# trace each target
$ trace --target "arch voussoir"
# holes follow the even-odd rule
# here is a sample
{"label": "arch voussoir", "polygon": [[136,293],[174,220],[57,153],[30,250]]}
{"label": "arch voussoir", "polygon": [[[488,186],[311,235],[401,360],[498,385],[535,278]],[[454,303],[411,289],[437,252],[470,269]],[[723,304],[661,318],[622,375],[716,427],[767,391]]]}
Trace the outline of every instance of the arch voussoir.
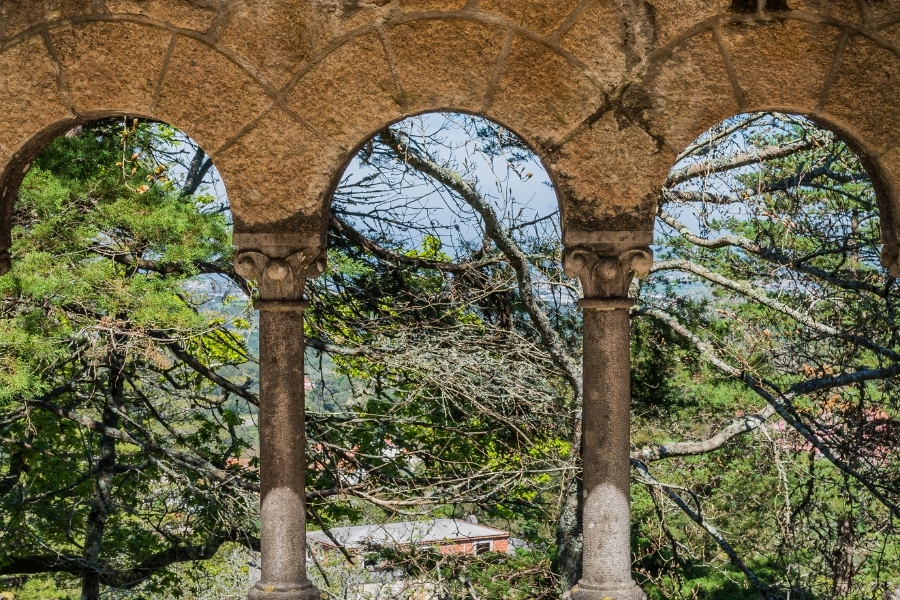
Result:
{"label": "arch voussoir", "polygon": [[426,19],[397,24],[386,31],[386,39],[403,94],[406,112],[412,114],[432,110],[451,109],[475,112],[480,111],[488,92],[507,32],[498,26],[468,19]]}
{"label": "arch voussoir", "polygon": [[35,36],[0,53],[0,70],[4,75],[0,89],[0,101],[5,117],[0,128],[0,159],[4,163],[38,132],[61,120],[73,117],[59,89],[57,66],[52,59],[41,37]]}
{"label": "arch voussoir", "polygon": [[169,23],[178,28],[203,32],[209,28],[217,15],[216,11],[185,0],[106,0],[106,9],[113,14],[130,15],[138,15]]}
{"label": "arch voussoir", "polygon": [[424,11],[452,11],[464,9],[468,0],[399,0],[399,6],[401,10],[413,12]]}
{"label": "arch voussoir", "polygon": [[741,111],[723,56],[712,32],[707,30],[688,39],[649,67],[647,74],[640,83],[627,88],[620,101],[625,114],[643,124],[651,135],[666,144],[675,152],[679,152],[706,130],[727,117]]}
{"label": "arch voussoir", "polygon": [[63,72],[65,84],[74,109],[80,115],[90,116],[115,113],[147,116],[151,114],[154,97],[172,35],[169,31],[130,22],[111,22],[97,21],[60,27],[51,31],[49,35]]}
{"label": "arch voussoir", "polygon": [[9,38],[14,37],[35,27],[61,20],[91,14],[93,10],[93,0],[67,0],[63,2],[56,0],[3,0],[0,10],[4,26],[4,37]]}
{"label": "arch voussoir", "polygon": [[403,116],[402,101],[379,35],[372,30],[347,42],[313,67],[298,81],[286,98],[288,106],[309,123],[349,150],[370,135],[375,127]]}
{"label": "arch voussoir", "polygon": [[[744,109],[749,111],[778,109],[809,114],[816,112],[844,33],[841,29],[824,23],[784,19],[776,21],[764,22],[748,27],[743,24],[732,24],[721,27],[722,45],[729,57],[746,102]],[[792,40],[790,44],[785,43],[786,39]]]}
{"label": "arch voussoir", "polygon": [[272,104],[273,99],[247,72],[208,45],[184,36],[179,36],[174,46],[160,89],[153,116],[182,129],[210,153],[221,147]]}
{"label": "arch voussoir", "polygon": [[851,35],[843,48],[833,82],[827,91],[827,96],[821,114],[827,120],[842,124],[858,144],[863,144],[865,152],[874,153],[882,151],[896,139],[900,130],[890,124],[900,123],[900,103],[896,102],[900,94],[900,60],[894,52],[877,44],[872,40],[862,35]]}
{"label": "arch voussoir", "polygon": [[574,66],[563,56],[548,46],[517,34],[512,41],[492,98],[485,112],[487,116],[511,127],[536,147],[547,148],[558,144],[580,124],[597,111],[605,101],[605,90],[585,73]]}
{"label": "arch voussoir", "polygon": [[261,231],[269,232],[324,231],[330,186],[337,170],[343,165],[346,155],[337,145],[326,141],[283,110],[276,107],[266,113],[229,147],[213,156],[218,170],[228,184],[229,200],[234,219],[235,231],[241,233]]}
{"label": "arch voussoir", "polygon": [[251,2],[233,5],[218,32],[217,44],[246,58],[274,85],[280,87],[285,86],[291,78],[313,55],[314,43],[313,9],[310,2],[303,0],[282,0],[278,2]]}
{"label": "arch voussoir", "polygon": [[549,162],[564,202],[563,227],[565,232],[588,232],[597,230],[652,231],[660,187],[675,160],[675,153],[660,143],[637,123],[611,110],[604,113],[600,118],[581,128],[549,157]]}
{"label": "arch voussoir", "polygon": [[509,20],[523,28],[541,35],[546,35],[558,28],[581,5],[581,0],[555,0],[551,3],[544,0],[480,0],[478,4],[479,10],[489,14],[494,14]]}

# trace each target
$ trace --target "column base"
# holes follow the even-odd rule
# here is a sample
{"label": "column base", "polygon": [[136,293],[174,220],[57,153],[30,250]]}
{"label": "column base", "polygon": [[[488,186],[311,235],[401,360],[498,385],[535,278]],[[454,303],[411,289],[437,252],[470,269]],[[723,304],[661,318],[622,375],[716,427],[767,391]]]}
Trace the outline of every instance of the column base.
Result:
{"label": "column base", "polygon": [[620,587],[616,587],[596,586],[579,582],[570,592],[570,596],[571,600],[647,600],[646,594],[634,583]]}
{"label": "column base", "polygon": [[302,584],[294,586],[272,585],[259,582],[252,587],[248,594],[248,600],[321,600],[325,595],[308,580]]}

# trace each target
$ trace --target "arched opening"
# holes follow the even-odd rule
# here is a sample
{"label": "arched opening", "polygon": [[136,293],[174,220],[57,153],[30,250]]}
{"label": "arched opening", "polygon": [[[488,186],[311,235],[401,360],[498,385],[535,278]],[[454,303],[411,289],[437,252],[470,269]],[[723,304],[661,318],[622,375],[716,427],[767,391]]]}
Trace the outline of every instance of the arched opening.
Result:
{"label": "arched opening", "polygon": [[[557,542],[560,497],[574,492],[574,435],[580,393],[578,287],[562,273],[558,205],[555,192],[537,157],[510,130],[479,117],[454,112],[410,117],[383,130],[360,147],[335,190],[329,234],[329,267],[323,276],[308,282],[307,343],[317,353],[310,357],[313,401],[308,402],[309,490],[343,489],[343,495],[309,495],[310,551],[323,566],[309,570],[318,587],[337,595],[390,578],[399,596],[426,588],[445,594],[512,595],[552,597],[558,586],[546,549]],[[477,569],[488,560],[508,576],[491,578]]]}
{"label": "arched opening", "polygon": [[12,269],[0,278],[0,508],[3,535],[8,541],[0,574],[0,588],[24,595],[78,595],[92,599],[133,589],[152,595],[166,580],[187,573],[178,564],[212,559],[227,542],[255,546],[258,476],[247,467],[255,436],[252,420],[257,396],[247,314],[250,288],[231,268],[231,220],[224,186],[207,154],[185,134],[167,125],[128,117],[68,126],[29,156],[10,208]]}
{"label": "arched opening", "polygon": [[[670,174],[660,200],[653,274],[643,283],[635,329],[636,380],[654,384],[636,387],[635,459],[643,485],[635,497],[635,520],[641,523],[638,552],[649,584],[673,596],[700,585],[710,593],[742,594],[732,581],[767,597],[847,597],[894,592],[896,536],[891,525],[900,507],[897,386],[896,281],[881,261],[881,219],[875,178],[859,155],[836,134],[803,117],[777,113],[740,114],[712,128],[685,149]],[[649,433],[655,429],[671,440],[661,445]]]}

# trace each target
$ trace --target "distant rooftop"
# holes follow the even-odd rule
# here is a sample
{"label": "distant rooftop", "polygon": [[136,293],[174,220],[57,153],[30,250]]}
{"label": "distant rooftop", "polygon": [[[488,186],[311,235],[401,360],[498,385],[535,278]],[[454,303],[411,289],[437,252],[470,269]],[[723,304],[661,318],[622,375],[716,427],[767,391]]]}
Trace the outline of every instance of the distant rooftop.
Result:
{"label": "distant rooftop", "polygon": [[[489,539],[509,538],[508,532],[456,519],[435,519],[426,521],[403,522],[375,525],[331,528],[331,534],[342,546],[349,550],[363,549],[367,546],[404,546],[439,545],[449,543],[458,543]],[[328,547],[335,548],[334,542],[322,531],[311,531],[307,533],[307,539]]]}

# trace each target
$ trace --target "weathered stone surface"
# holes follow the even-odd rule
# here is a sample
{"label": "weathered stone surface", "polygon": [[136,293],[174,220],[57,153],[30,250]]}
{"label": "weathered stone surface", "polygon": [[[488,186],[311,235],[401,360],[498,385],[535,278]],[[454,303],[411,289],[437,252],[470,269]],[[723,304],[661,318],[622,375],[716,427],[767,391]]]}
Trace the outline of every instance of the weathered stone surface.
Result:
{"label": "weathered stone surface", "polygon": [[900,48],[900,22],[893,24],[885,27],[878,32],[878,35],[889,44],[891,44],[897,48]]}
{"label": "weathered stone surface", "polygon": [[870,172],[873,176],[878,199],[881,220],[882,262],[888,268],[895,277],[900,277],[900,224],[897,219],[900,215],[900,144],[897,144],[877,158],[877,164],[874,169],[870,167]]}
{"label": "weathered stone surface", "polygon": [[271,104],[272,100],[247,72],[210,47],[194,39],[179,37],[172,53],[156,107],[156,116],[169,123],[182,129],[210,153],[234,135]]}
{"label": "weathered stone surface", "polygon": [[70,115],[58,92],[56,70],[41,38],[31,38],[23,43],[11,47],[0,53],[0,72],[3,76],[0,80],[0,103],[7,118],[0,130],[0,152],[7,158],[39,130],[54,122],[65,118]]}
{"label": "weathered stone surface", "polygon": [[868,22],[874,25],[890,22],[900,17],[900,1],[896,0],[877,0],[865,2],[862,6]]}
{"label": "weathered stone surface", "polygon": [[856,3],[843,0],[786,0],[787,6],[792,10],[796,10],[814,13],[819,15],[852,23],[860,23],[862,19],[860,12]]}
{"label": "weathered stone surface", "polygon": [[[380,23],[397,8],[390,0],[315,0],[315,6],[312,23],[314,42],[314,48],[321,49],[328,45],[338,42],[362,28]],[[289,0],[293,2],[298,0]]]}
{"label": "weathered stone surface", "polygon": [[572,600],[646,600],[645,596],[631,579],[630,530],[630,398],[630,318],[628,306],[633,302],[620,298],[612,311],[608,300],[602,310],[587,298],[579,303],[583,308],[583,369],[584,377],[583,424],[583,509],[582,518],[584,534],[583,555],[583,578],[571,593]]}
{"label": "weathered stone surface", "polygon": [[235,228],[244,231],[264,231],[293,230],[297,223],[321,216],[327,205],[325,195],[331,182],[346,156],[336,145],[326,143],[277,107],[267,114],[227,150],[212,157],[224,181],[235,218]]}
{"label": "weathered stone surface", "polygon": [[[793,20],[783,20],[760,25],[748,26],[741,24],[722,28],[723,43],[735,68],[739,84],[744,91],[748,110],[779,109],[810,113],[816,109],[829,72],[833,65],[836,52],[842,33],[839,29],[820,24]],[[791,44],[785,44],[784,39],[791,39]]]}
{"label": "weathered stone surface", "polygon": [[[652,231],[658,192],[678,152],[709,127],[743,109],[778,108],[813,113],[831,68],[841,30],[852,32],[822,113],[812,116],[845,132],[874,165],[889,265],[900,277],[900,201],[900,0],[784,0],[793,12],[735,14],[729,0],[177,0],[0,0],[0,31],[7,41],[0,59],[0,267],[6,269],[10,214],[23,171],[42,145],[74,123],[58,84],[56,66],[40,35],[49,35],[75,108],[86,116],[125,114],[154,116],[180,127],[211,152],[226,184],[238,234],[316,234],[324,230],[330,191],[352,148],[383,124],[409,113],[443,109],[482,112],[518,132],[537,149],[552,172],[563,207],[565,235],[585,248],[592,239],[621,239]],[[591,272],[618,285],[586,286],[588,294],[612,297],[581,305],[593,314],[585,319],[585,576],[573,599],[642,598],[630,578],[628,502],[628,322],[625,293],[630,275],[597,249]],[[302,386],[265,417],[263,507],[264,580],[250,598],[315,596],[303,569],[303,493]],[[261,320],[263,331],[276,332],[263,342],[263,401],[302,375],[302,360],[273,378],[264,366],[303,347],[301,316],[277,322],[270,315]],[[265,274],[281,284],[260,287],[264,294],[276,293],[268,309],[298,308],[302,281],[282,279],[293,255],[267,255]],[[861,20],[874,39],[855,35]],[[162,66],[172,39],[177,40],[167,67]],[[720,30],[727,61],[712,34]],[[163,20],[164,28],[129,21]],[[183,32],[173,38],[173,27],[208,33]],[[836,19],[850,25],[829,28]],[[512,42],[501,61],[505,40]]]}
{"label": "weathered stone surface", "polygon": [[294,310],[261,310],[259,320],[260,342],[260,428],[263,433],[260,437],[260,457],[262,462],[260,488],[260,548],[263,559],[261,566],[261,579],[249,593],[248,600],[269,600],[276,598],[295,600],[320,600],[322,595],[307,578],[306,568],[305,475],[306,449],[305,422],[305,387],[296,383],[304,379],[304,322],[302,309],[296,305]]}
{"label": "weathered stone surface", "polygon": [[740,110],[723,58],[711,32],[702,32],[676,47],[666,59],[651,66],[642,85],[632,87],[623,98],[623,105],[628,114],[649,125],[652,135],[662,138],[674,151],[679,152],[698,137],[702,132]]}
{"label": "weathered stone surface", "polygon": [[388,40],[409,112],[443,109],[461,109],[477,111],[481,109],[500,55],[505,33],[500,29],[474,21],[437,19],[412,22],[396,26],[388,32]]}
{"label": "weathered stone surface", "polygon": [[900,95],[900,59],[890,51],[877,46],[871,41],[861,36],[854,36],[848,40],[835,81],[829,90],[828,101],[824,108],[826,118],[832,119],[856,137],[856,141],[869,149],[877,151],[897,136],[899,132],[895,124],[900,122],[900,104],[897,100]]}
{"label": "weathered stone surface", "polygon": [[106,0],[106,9],[113,13],[133,15],[140,15],[164,21],[180,28],[204,31],[210,26],[217,13],[210,9],[201,7],[187,0]]}
{"label": "weathered stone surface", "polygon": [[657,46],[663,46],[672,42],[706,20],[717,15],[727,13],[733,0],[712,0],[701,2],[686,2],[682,0],[648,0],[649,5],[653,8],[652,15],[657,37]]}
{"label": "weathered stone surface", "polygon": [[551,144],[558,141],[597,110],[603,101],[603,90],[561,56],[544,45],[526,38],[517,36],[512,42],[510,52],[504,64],[502,74],[487,115],[495,118],[537,145]]}
{"label": "weathered stone surface", "polygon": [[520,26],[538,33],[546,34],[560,26],[579,4],[579,0],[555,0],[551,2],[544,0],[479,0],[478,5],[479,10],[499,15],[509,19]]}
{"label": "weathered stone surface", "polygon": [[591,230],[652,230],[658,194],[674,161],[674,153],[660,147],[652,137],[638,125],[608,112],[598,121],[578,132],[552,156],[552,169],[562,194],[566,201],[564,229]]}
{"label": "weathered stone surface", "polygon": [[75,110],[81,114],[102,113],[114,113],[150,116],[153,99],[172,34],[163,29],[126,22],[97,22],[71,26],[52,31],[50,35],[63,69]]}
{"label": "weathered stone surface", "polygon": [[0,14],[5,24],[5,37],[12,37],[34,26],[59,20],[78,16],[92,14],[92,0],[4,0],[0,5]]}
{"label": "weathered stone surface", "polygon": [[308,1],[302,0],[263,0],[245,3],[234,10],[222,31],[219,40],[222,45],[247,58],[277,87],[283,86],[289,79],[309,58],[313,47],[313,12]]}
{"label": "weathered stone surface", "polygon": [[584,8],[573,25],[560,39],[561,46],[587,65],[594,76],[608,88],[617,84],[623,78],[626,68],[626,54],[621,42],[625,37],[624,23],[617,7],[607,0],[595,0]]}
{"label": "weathered stone surface", "polygon": [[399,6],[401,10],[408,11],[431,11],[438,10],[443,11],[458,10],[464,8],[466,4],[466,0],[399,0]]}
{"label": "weathered stone surface", "polygon": [[352,40],[338,49],[316,65],[300,79],[288,98],[289,106],[311,124],[348,149],[365,139],[382,125],[401,116],[402,111],[397,98],[398,94],[382,42],[377,34],[371,33]]}

